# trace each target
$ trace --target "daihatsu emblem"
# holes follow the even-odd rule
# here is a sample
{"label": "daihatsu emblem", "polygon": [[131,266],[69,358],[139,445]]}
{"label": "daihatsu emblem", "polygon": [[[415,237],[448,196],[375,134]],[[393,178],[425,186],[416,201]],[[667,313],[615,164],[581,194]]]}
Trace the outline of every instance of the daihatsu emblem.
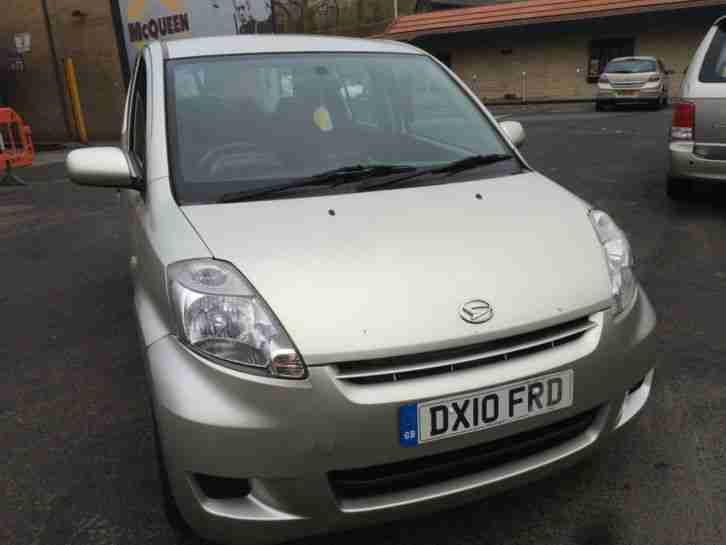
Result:
{"label": "daihatsu emblem", "polygon": [[487,322],[492,319],[494,313],[493,308],[489,303],[483,300],[472,300],[461,306],[459,314],[462,319],[467,322],[473,324],[482,324]]}

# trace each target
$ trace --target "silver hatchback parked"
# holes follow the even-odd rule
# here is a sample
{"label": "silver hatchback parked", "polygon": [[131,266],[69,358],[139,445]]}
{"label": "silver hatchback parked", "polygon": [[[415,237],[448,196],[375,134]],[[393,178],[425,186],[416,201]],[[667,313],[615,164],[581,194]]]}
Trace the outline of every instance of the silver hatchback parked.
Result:
{"label": "silver hatchback parked", "polygon": [[670,76],[672,71],[666,69],[661,60],[654,57],[641,57],[622,57],[611,60],[607,65],[598,82],[598,88],[596,100],[596,108],[599,112],[606,107],[621,104],[646,104],[656,108],[665,107],[669,101]]}
{"label": "silver hatchback parked", "polygon": [[669,197],[676,199],[688,196],[695,182],[700,180],[722,182],[726,181],[726,16],[715,22],[696,52],[683,81],[681,93],[682,98],[675,106],[669,146],[670,162],[667,190]]}
{"label": "silver hatchback parked", "polygon": [[121,188],[131,237],[134,302],[150,389],[162,480],[170,519],[212,540],[233,543],[269,543],[448,508],[543,476],[585,457],[642,409],[653,385],[653,308],[635,277],[629,241],[611,218],[532,169],[517,151],[525,132],[517,122],[498,123],[459,79],[430,55],[406,44],[321,37],[245,36],[152,43],[142,51],[128,96],[121,148],[74,150],[67,159],[68,176],[78,184]]}

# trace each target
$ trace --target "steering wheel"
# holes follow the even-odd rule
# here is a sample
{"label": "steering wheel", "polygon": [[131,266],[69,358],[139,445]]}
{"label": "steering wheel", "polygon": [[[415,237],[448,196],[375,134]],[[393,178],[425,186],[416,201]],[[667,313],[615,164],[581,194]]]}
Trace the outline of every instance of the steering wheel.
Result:
{"label": "steering wheel", "polygon": [[221,156],[228,155],[232,153],[247,153],[253,151],[258,151],[258,146],[252,143],[246,142],[234,142],[213,147],[205,153],[202,156],[199,161],[199,168],[210,174],[213,174],[212,170],[215,164]]}

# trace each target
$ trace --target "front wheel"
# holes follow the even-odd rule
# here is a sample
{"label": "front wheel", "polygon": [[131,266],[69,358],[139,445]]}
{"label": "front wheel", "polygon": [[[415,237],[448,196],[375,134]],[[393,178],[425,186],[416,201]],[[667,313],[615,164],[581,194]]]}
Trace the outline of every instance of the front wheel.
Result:
{"label": "front wheel", "polygon": [[667,195],[674,200],[682,200],[688,198],[692,192],[692,185],[691,181],[677,178],[669,177],[667,181]]}

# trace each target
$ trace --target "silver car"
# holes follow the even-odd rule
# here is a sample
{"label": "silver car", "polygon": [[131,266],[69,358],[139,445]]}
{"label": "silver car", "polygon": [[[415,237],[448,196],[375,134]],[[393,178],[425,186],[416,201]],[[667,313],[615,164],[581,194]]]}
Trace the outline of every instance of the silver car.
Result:
{"label": "silver car", "polygon": [[619,57],[610,61],[599,79],[596,101],[596,108],[599,112],[607,107],[622,104],[646,104],[657,109],[667,106],[669,99],[670,75],[674,72],[666,69],[661,60],[654,57],[640,56],[636,57]]}
{"label": "silver car", "polygon": [[[463,82],[431,56],[407,44],[323,37],[245,36],[153,43],[142,51],[128,96],[121,147],[72,151],[67,160],[68,176],[78,184],[121,188],[131,239],[130,266],[143,355],[150,386],[162,479],[170,519],[218,542],[269,543],[449,508],[541,477],[587,456],[642,409],[652,388],[654,311],[635,277],[629,240],[611,219],[531,168],[517,150],[525,134],[518,122],[497,123]],[[415,90],[435,89],[435,100]]]}
{"label": "silver car", "polygon": [[694,56],[683,81],[681,93],[682,99],[675,106],[669,146],[670,162],[667,189],[669,197],[676,199],[687,197],[691,191],[694,183],[700,180],[721,182],[726,180],[726,17],[718,20],[709,31]]}

